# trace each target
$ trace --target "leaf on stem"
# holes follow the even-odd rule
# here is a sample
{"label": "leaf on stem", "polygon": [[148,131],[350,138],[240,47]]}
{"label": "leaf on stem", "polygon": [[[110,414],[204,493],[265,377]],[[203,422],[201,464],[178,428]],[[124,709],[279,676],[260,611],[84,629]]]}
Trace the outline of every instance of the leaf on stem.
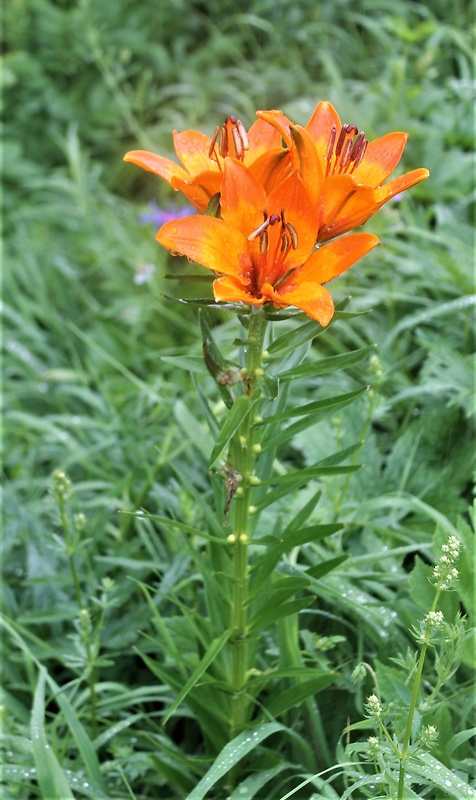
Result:
{"label": "leaf on stem", "polygon": [[209,467],[213,466],[216,461],[220,456],[232,437],[255,405],[259,397],[250,398],[246,396],[240,396],[234,403],[227,416],[218,436],[210,458]]}

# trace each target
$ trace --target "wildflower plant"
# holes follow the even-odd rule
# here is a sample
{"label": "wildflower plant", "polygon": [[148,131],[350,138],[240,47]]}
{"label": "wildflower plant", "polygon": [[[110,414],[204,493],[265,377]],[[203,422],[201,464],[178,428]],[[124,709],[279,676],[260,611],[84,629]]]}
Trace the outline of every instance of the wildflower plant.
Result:
{"label": "wildflower plant", "polygon": [[[442,700],[442,690],[461,663],[465,647],[472,635],[460,613],[456,612],[454,622],[448,622],[442,610],[437,609],[443,593],[451,590],[458,579],[457,563],[461,550],[461,542],[454,533],[442,544],[439,556],[427,579],[434,591],[431,608],[412,629],[413,636],[419,648],[418,652],[407,651],[406,657],[391,658],[399,670],[393,674],[395,696],[384,703],[380,696],[379,680],[376,673],[369,669],[376,691],[367,697],[364,707],[365,715],[374,728],[375,734],[369,737],[363,749],[360,744],[347,746],[347,756],[364,755],[373,765],[373,777],[364,777],[365,771],[348,771],[349,785],[344,797],[350,797],[355,787],[375,789],[377,783],[386,794],[380,796],[400,800],[421,796],[413,788],[424,781],[432,770],[434,784],[442,790],[451,789],[451,796],[473,797],[475,792],[429,753],[437,746],[440,730],[434,723]],[[366,672],[363,664],[354,671],[354,680],[362,680]],[[433,665],[428,664],[429,651],[433,651]],[[361,724],[357,723],[352,729],[361,729]]]}
{"label": "wildflower plant", "polygon": [[[148,151],[129,151],[124,160],[160,176],[193,204],[199,213],[165,222],[156,238],[173,255],[183,256],[213,273],[213,299],[198,300],[205,365],[216,383],[222,402],[218,405],[197,385],[214,442],[209,459],[216,508],[203,508],[205,529],[186,528],[207,546],[198,566],[202,573],[208,626],[200,632],[202,655],[192,671],[177,653],[179,675],[173,665],[143,656],[152,671],[177,693],[163,719],[168,721],[181,703],[188,703],[200,720],[203,734],[218,752],[235,745],[233,767],[220,773],[229,789],[236,783],[236,755],[250,730],[260,741],[277,729],[275,720],[301,702],[306,704],[315,743],[325,742],[313,696],[334,681],[333,671],[306,668],[300,658],[290,665],[284,657],[287,636],[298,640],[297,615],[319,595],[320,579],[347,558],[344,553],[311,567],[302,559],[289,560],[289,554],[338,533],[342,526],[336,519],[309,523],[320,494],[318,490],[303,510],[292,512],[292,492],[319,477],[353,473],[360,465],[344,463],[359,450],[360,441],[303,469],[285,468],[279,459],[283,446],[315,424],[328,408],[341,408],[358,398],[362,390],[308,403],[296,402],[288,388],[301,377],[325,375],[363,363],[371,354],[372,347],[306,361],[310,344],[335,320],[354,316],[337,307],[325,285],[370,252],[380,241],[370,233],[352,233],[396,195],[428,177],[427,169],[417,169],[386,182],[400,161],[408,135],[394,132],[371,142],[353,124],[343,124],[331,103],[319,102],[305,127],[293,124],[281,111],[262,111],[248,133],[239,119],[230,115],[210,138],[194,131],[174,132],[174,143],[181,165]],[[424,653],[436,628],[442,624],[435,607],[438,597],[451,573],[440,562],[435,606],[422,623],[422,655],[401,753],[402,786]],[[241,329],[233,347],[216,343],[210,310],[214,305],[236,314]],[[266,630],[275,624],[282,633],[283,650],[270,659],[265,650]],[[390,742],[383,709],[376,694],[370,696],[365,707]],[[269,509],[277,502],[290,512],[273,516]],[[379,737],[372,737],[371,751],[376,755]],[[185,527],[180,521],[160,521],[169,526]],[[284,333],[279,330],[281,320],[288,320]],[[429,728],[423,737],[429,742],[433,735]],[[152,605],[151,589],[143,587]],[[157,625],[164,630],[154,607]]]}

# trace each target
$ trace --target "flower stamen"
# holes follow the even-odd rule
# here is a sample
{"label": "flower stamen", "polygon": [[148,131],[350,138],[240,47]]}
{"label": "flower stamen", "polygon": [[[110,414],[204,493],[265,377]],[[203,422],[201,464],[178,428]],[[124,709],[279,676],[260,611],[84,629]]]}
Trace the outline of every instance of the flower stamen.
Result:
{"label": "flower stamen", "polygon": [[[327,145],[325,157],[326,165],[326,178],[330,174],[348,172],[352,173],[359,165],[363,160],[367,148],[368,142],[363,131],[359,133],[357,126],[350,124],[343,124],[337,137],[336,125],[332,126]],[[334,155],[334,165],[331,164]]]}
{"label": "flower stamen", "polygon": [[209,158],[219,165],[219,156],[224,159],[228,156],[236,157],[238,160],[243,161],[245,151],[249,149],[249,142],[248,135],[244,126],[241,121],[230,115],[226,119],[222,126],[217,126],[209,147],[208,154]]}

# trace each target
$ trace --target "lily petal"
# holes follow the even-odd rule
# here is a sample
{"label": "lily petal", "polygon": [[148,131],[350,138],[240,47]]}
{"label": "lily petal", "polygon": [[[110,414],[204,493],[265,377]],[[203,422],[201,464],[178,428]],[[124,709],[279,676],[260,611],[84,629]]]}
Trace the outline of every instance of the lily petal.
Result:
{"label": "lily petal", "polygon": [[194,179],[187,178],[186,180],[176,176],[172,177],[171,184],[175,191],[181,191],[194,206],[199,211],[204,212],[211,198],[220,191],[221,177],[221,173],[217,172],[208,171],[200,174]]}
{"label": "lily petal", "polygon": [[409,188],[426,179],[429,175],[429,171],[423,167],[404,174],[394,179],[387,184],[377,189],[375,193],[375,199],[379,206],[386,202],[397,194]]}
{"label": "lily petal", "polygon": [[[302,264],[310,255],[315,244],[319,217],[317,208],[309,196],[307,189],[297,174],[293,173],[270,192],[266,200],[266,210],[268,214],[279,213],[284,210],[287,223],[291,223],[297,233],[297,246],[288,250],[285,261],[286,271]],[[280,233],[279,226],[275,225],[270,231],[270,241],[276,237],[276,243]],[[276,276],[273,283],[277,280]]]}
{"label": "lily petal", "polygon": [[208,154],[211,143],[211,139],[206,135],[196,131],[190,130],[179,133],[173,132],[175,150],[183,166],[192,177],[201,172],[213,169],[218,169],[218,165],[213,162]]}
{"label": "lily petal", "polygon": [[127,152],[122,159],[126,162],[135,164],[145,170],[158,175],[170,183],[174,177],[180,178],[183,180],[189,177],[187,172],[181,167],[174,162],[166,158],[148,151],[137,150]]}
{"label": "lily petal", "polygon": [[262,119],[258,119],[253,123],[248,132],[249,149],[244,153],[244,162],[247,166],[269,150],[276,148],[280,148],[281,142],[281,136],[277,130]]}
{"label": "lily petal", "polygon": [[292,139],[293,145],[291,152],[294,156],[294,163],[310,195],[312,201],[316,206],[323,189],[324,183],[324,174],[316,147],[311,137],[307,131],[299,125],[291,126],[290,132]]}
{"label": "lily petal", "polygon": [[252,265],[247,248],[248,243],[246,237],[238,230],[223,220],[212,217],[197,215],[175,220],[164,225],[159,231],[156,237],[160,244],[170,250],[184,255],[192,260],[217,273],[235,276],[244,284],[249,284]]}
{"label": "lily petal", "polygon": [[256,112],[258,118],[263,120],[275,128],[286,143],[288,147],[291,145],[291,140],[290,127],[292,123],[280,110],[273,110],[263,111],[261,110]]}
{"label": "lily petal", "polygon": [[242,302],[249,305],[262,306],[265,301],[264,297],[258,298],[253,296],[239,280],[231,276],[227,276],[216,279],[213,283],[213,291],[215,300],[225,302]]}
{"label": "lily petal", "polygon": [[275,289],[269,284],[265,284],[262,288],[262,295],[268,300],[273,302],[276,307],[283,307],[291,305],[302,310],[309,316],[319,322],[322,326],[326,326],[330,321],[334,313],[334,304],[330,293],[320,284],[312,281],[302,282],[298,288],[286,287],[282,288],[282,285]]}
{"label": "lily petal", "polygon": [[363,160],[355,170],[354,175],[358,182],[370,185],[375,188],[381,185],[394,170],[398,164],[400,160],[408,138],[408,134],[400,132],[394,132],[381,137],[373,141],[369,142]]}
{"label": "lily petal", "polygon": [[226,158],[224,165],[224,170],[221,188],[221,211],[223,220],[239,229],[244,233],[250,233],[263,222],[263,215],[262,210],[266,201],[266,196],[264,188],[247,167],[243,163],[232,158]]}
{"label": "lily petal", "polygon": [[320,101],[317,105],[311,117],[305,127],[314,142],[322,164],[325,157],[329,140],[333,126],[335,125],[337,136],[341,128],[341,121],[337,112],[330,102]]}
{"label": "lily petal", "polygon": [[372,234],[360,233],[337,239],[318,248],[309,258],[303,266],[290,274],[278,287],[280,292],[296,289],[309,282],[326,283],[344,272],[357,261],[379,244],[379,239]]}

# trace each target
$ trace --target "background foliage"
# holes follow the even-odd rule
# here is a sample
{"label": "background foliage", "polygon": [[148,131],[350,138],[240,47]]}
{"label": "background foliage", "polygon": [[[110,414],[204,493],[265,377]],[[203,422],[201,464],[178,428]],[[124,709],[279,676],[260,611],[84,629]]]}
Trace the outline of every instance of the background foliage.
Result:
{"label": "background foliage", "polygon": [[[272,508],[285,519],[299,512],[319,489],[323,493],[308,522],[344,522],[344,531],[298,555],[312,565],[346,551],[353,557],[323,579],[315,604],[300,616],[306,665],[336,672],[334,684],[317,696],[325,743],[309,753],[288,733],[305,734],[304,717],[293,709],[280,716],[269,748],[251,770],[243,797],[284,798],[308,775],[344,760],[342,732],[348,722],[363,720],[363,699],[374,689],[368,677],[355,685],[350,678],[357,663],[371,663],[389,700],[400,690],[401,674],[391,660],[411,646],[410,627],[421,613],[425,571],[442,539],[457,526],[467,550],[459,590],[447,604],[470,615],[472,534],[468,526],[474,444],[472,213],[474,206],[473,162],[471,5],[464,3],[394,1],[233,0],[141,0],[12,0],[4,7],[5,369],[6,429],[5,440],[4,609],[5,615],[3,720],[5,797],[184,798],[212,764],[191,709],[182,705],[164,728],[160,720],[176,695],[151,673],[140,652],[174,661],[174,646],[193,660],[195,632],[185,609],[201,609],[204,586],[196,564],[201,542],[179,529],[128,513],[138,509],[200,529],[214,484],[206,470],[212,441],[194,383],[218,404],[219,396],[207,375],[178,369],[167,356],[201,354],[196,309],[170,302],[184,287],[164,280],[164,272],[185,270],[154,243],[154,227],[137,221],[153,197],[166,207],[179,207],[180,199],[151,176],[122,163],[123,152],[139,146],[172,155],[171,131],[195,127],[210,134],[229,112],[251,125],[256,108],[281,108],[297,122],[305,122],[318,99],[330,99],[344,119],[364,128],[369,139],[395,129],[409,131],[404,168],[428,167],[432,177],[375,216],[368,227],[384,244],[333,285],[337,301],[351,294],[350,310],[372,312],[334,325],[315,341],[309,357],[337,354],[376,342],[378,359],[331,378],[310,378],[292,385],[293,399],[308,401],[372,385],[358,402],[327,417],[280,454],[282,469],[307,466],[364,437],[359,459],[366,467],[354,474],[316,480],[296,491],[291,504]],[[468,737],[453,738],[470,727],[472,653],[466,645],[459,669],[444,682],[436,711],[441,734],[433,754],[442,765],[467,779],[473,768]],[[87,516],[76,554],[83,596],[93,610],[91,629],[80,616],[50,476],[59,468],[68,474],[75,488],[68,505],[71,532],[82,525],[73,515]],[[338,797],[362,777],[339,773],[333,786],[317,780],[293,797]],[[211,318],[218,341],[229,342],[238,334],[226,313],[216,310]],[[99,728],[91,730],[89,684],[95,681]],[[270,628],[267,641],[271,661],[284,645]],[[420,796],[433,797],[428,776],[420,776]],[[365,781],[351,796],[374,797]],[[441,797],[459,797],[454,787],[440,787]],[[292,322],[281,322],[278,335],[292,328]],[[212,787],[207,797],[223,797]],[[46,775],[40,772],[47,751]]]}

